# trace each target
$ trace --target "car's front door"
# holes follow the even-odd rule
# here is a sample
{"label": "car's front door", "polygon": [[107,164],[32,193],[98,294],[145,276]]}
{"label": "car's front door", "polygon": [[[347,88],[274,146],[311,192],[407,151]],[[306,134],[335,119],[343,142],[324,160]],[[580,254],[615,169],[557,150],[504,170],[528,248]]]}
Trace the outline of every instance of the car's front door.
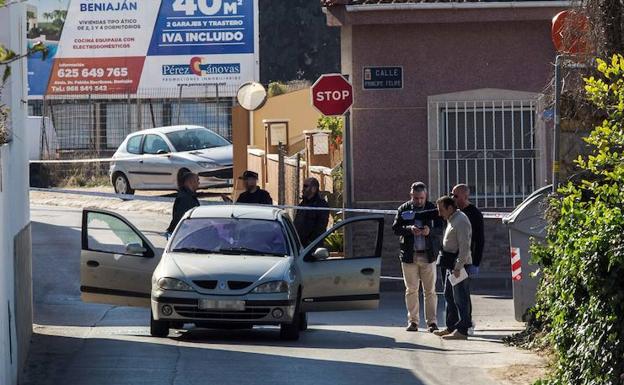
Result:
{"label": "car's front door", "polygon": [[304,249],[299,259],[302,285],[301,290],[302,311],[323,311],[376,309],[379,303],[379,290],[384,220],[382,216],[367,216],[349,219],[340,222]]}
{"label": "car's front door", "polygon": [[170,156],[171,149],[164,139],[160,136],[156,134],[147,134],[143,142],[143,157],[141,169],[141,178],[144,186],[148,188],[171,188],[177,172]]}
{"label": "car's front door", "polygon": [[82,220],[82,246],[80,266],[81,285],[80,287],[82,301],[128,306],[150,306],[151,276],[160,259],[160,255],[156,255],[154,246],[131,224],[124,218],[114,213],[100,210],[84,209]]}

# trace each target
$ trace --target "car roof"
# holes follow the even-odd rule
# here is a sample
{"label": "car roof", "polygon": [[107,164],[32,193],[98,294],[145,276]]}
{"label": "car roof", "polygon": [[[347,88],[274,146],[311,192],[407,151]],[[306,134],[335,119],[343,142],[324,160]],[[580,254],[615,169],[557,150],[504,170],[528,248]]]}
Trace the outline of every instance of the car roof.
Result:
{"label": "car roof", "polygon": [[276,220],[283,210],[272,206],[265,205],[229,204],[221,204],[217,205],[210,205],[197,207],[190,215],[189,218],[239,218],[265,220]]}
{"label": "car roof", "polygon": [[158,127],[137,131],[132,133],[131,136],[148,134],[153,133],[157,133],[166,134],[172,132],[188,129],[203,129],[210,130],[205,127],[197,125],[177,125],[173,126],[168,126]]}

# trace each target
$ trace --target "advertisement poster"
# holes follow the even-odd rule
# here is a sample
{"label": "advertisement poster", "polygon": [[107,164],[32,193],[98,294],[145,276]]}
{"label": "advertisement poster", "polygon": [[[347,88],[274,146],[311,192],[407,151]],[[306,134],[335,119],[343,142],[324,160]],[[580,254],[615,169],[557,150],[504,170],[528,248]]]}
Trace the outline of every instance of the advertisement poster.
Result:
{"label": "advertisement poster", "polygon": [[[49,95],[88,95],[105,97],[115,94],[138,94],[149,97],[149,89],[176,88],[180,85],[223,85],[221,96],[233,96],[238,85],[258,78],[257,46],[257,6],[253,0],[29,0],[30,16],[37,14],[36,29],[29,26],[29,44],[42,39],[50,48],[50,58],[44,62],[35,56],[29,60],[29,95],[34,98]],[[42,23],[37,20],[45,17],[52,22]],[[53,31],[47,24],[58,26]]]}

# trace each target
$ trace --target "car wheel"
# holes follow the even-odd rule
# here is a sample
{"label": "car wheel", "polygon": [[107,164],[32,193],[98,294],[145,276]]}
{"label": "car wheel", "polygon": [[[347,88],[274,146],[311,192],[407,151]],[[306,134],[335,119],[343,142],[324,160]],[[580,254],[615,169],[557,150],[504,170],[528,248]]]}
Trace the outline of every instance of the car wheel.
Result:
{"label": "car wheel", "polygon": [[156,337],[167,337],[169,333],[169,322],[165,321],[157,320],[154,319],[153,314],[151,314],[150,319],[150,332],[151,336]]}
{"label": "car wheel", "polygon": [[113,184],[115,192],[118,194],[126,194],[130,195],[134,194],[134,190],[132,189],[128,180],[126,176],[122,173],[119,173],[115,175]]}
{"label": "car wheel", "polygon": [[183,329],[185,324],[181,321],[175,321],[170,324],[172,329]]}
{"label": "car wheel", "polygon": [[300,304],[300,296],[298,297],[296,308],[293,317],[293,321],[290,323],[284,323],[280,325],[280,339],[284,340],[293,341],[298,340],[301,328],[302,314],[299,310]]}
{"label": "car wheel", "polygon": [[304,331],[308,329],[308,318],[307,313],[303,312],[300,313],[300,318],[301,318],[299,327],[300,331]]}

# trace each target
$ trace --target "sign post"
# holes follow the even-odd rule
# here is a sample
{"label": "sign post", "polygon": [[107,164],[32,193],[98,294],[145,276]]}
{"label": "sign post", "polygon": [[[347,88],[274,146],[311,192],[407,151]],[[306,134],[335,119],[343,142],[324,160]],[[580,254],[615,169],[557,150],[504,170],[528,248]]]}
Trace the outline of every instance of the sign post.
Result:
{"label": "sign post", "polygon": [[345,122],[343,135],[344,143],[344,205],[350,209],[352,206],[352,160],[351,145],[350,108],[353,102],[353,91],[352,86],[345,76],[338,74],[326,74],[321,76],[311,87],[312,104],[318,111],[327,116],[344,116]]}

